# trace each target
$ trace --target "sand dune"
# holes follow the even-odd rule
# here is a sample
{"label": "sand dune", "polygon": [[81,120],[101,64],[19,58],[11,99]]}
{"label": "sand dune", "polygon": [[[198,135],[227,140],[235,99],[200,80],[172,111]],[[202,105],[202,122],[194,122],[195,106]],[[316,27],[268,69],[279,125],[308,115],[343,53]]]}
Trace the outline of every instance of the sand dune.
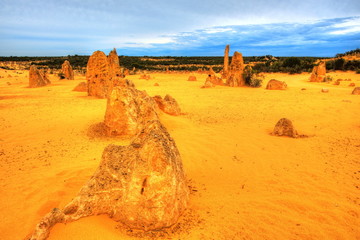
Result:
{"label": "sand dune", "polygon": [[[349,80],[338,85],[308,82],[309,74],[266,74],[262,88],[234,88],[218,86],[208,89],[201,89],[207,75],[195,74],[198,81],[187,81],[189,74],[165,74],[157,73],[149,80],[139,79],[139,75],[129,76],[139,90],[145,90],[152,96],[169,94],[177,100],[185,115],[178,116],[160,115],[162,121],[175,141],[182,156],[184,167],[191,188],[190,207],[177,225],[161,233],[151,233],[131,232],[105,216],[88,217],[69,224],[57,224],[51,232],[49,239],[125,239],[154,238],[177,239],[360,239],[360,123],[359,119],[360,97],[350,94],[354,87],[349,87]],[[55,207],[62,207],[72,199],[98,166],[103,149],[110,143],[127,145],[130,140],[119,138],[97,138],[88,133],[89,127],[104,120],[106,100],[88,97],[86,93],[71,91],[81,81],[86,81],[84,76],[75,76],[75,80],[59,80],[51,75],[52,84],[41,88],[28,88],[27,71],[7,71],[0,69],[0,92],[0,238],[5,240],[22,239],[32,231],[43,215]],[[308,138],[296,139],[269,135],[277,121],[283,117],[290,119],[300,134],[306,134]],[[267,81],[274,78],[286,82],[289,88],[285,91],[269,90],[264,89]],[[332,72],[333,79],[350,79],[360,87],[360,75],[353,72]],[[328,88],[330,93],[322,93],[321,88]]]}

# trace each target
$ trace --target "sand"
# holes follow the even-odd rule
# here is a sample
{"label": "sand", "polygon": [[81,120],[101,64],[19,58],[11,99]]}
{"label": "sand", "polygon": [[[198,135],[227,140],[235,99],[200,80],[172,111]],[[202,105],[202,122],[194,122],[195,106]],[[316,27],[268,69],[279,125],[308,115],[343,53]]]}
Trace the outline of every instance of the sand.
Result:
{"label": "sand", "polygon": [[[280,74],[265,74],[266,79],[261,88],[234,88],[218,86],[210,89],[200,89],[208,75],[195,74],[198,81],[192,82],[187,81],[189,74],[165,74],[157,73],[149,80],[139,79],[139,75],[128,76],[135,82],[138,89],[145,90],[151,95],[162,95],[169,94],[176,99],[185,114],[177,117],[161,114],[160,118],[175,140],[183,159],[184,168],[191,188],[190,206],[178,224],[164,232],[143,234],[139,232],[131,232],[106,216],[94,216],[66,224],[57,224],[51,232],[49,239],[87,239],[156,239],[320,239],[360,239],[360,123],[359,118],[360,96],[351,95],[352,87],[348,87],[350,82],[342,82],[338,87],[332,84],[307,82],[310,74],[306,73],[294,75]],[[62,207],[72,199],[98,166],[103,149],[109,144],[127,145],[129,139],[95,137],[88,129],[93,125],[104,120],[106,100],[88,97],[86,93],[71,91],[81,81],[85,81],[85,76],[75,76],[75,80],[58,80],[55,75],[50,76],[52,85],[33,89],[28,88],[28,71],[1,71],[0,94],[0,238],[4,240],[22,239],[32,231],[43,215],[55,207]],[[310,137],[298,139],[274,136],[270,134],[278,120],[284,117],[290,119],[300,134],[305,134]],[[274,78],[286,82],[289,88],[285,91],[265,90],[267,81]],[[336,72],[330,74],[335,79],[350,79],[360,87],[360,75],[353,72]],[[328,88],[330,93],[322,93],[321,88]],[[160,86],[153,86],[156,81]]]}

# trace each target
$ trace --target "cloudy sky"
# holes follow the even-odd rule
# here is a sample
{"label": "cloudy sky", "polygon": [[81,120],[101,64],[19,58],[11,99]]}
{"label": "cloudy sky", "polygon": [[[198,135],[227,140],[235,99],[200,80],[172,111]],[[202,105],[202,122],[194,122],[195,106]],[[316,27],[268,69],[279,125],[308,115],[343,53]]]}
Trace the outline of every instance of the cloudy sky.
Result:
{"label": "cloudy sky", "polygon": [[231,48],[230,52],[239,51],[246,56],[269,55],[280,56],[330,56],[360,47],[360,0],[229,0],[225,1],[213,0],[33,0],[0,0],[0,56],[40,56],[89,55],[96,50],[101,50],[106,52],[115,47],[119,55],[142,56],[222,56],[226,44],[230,44]]}

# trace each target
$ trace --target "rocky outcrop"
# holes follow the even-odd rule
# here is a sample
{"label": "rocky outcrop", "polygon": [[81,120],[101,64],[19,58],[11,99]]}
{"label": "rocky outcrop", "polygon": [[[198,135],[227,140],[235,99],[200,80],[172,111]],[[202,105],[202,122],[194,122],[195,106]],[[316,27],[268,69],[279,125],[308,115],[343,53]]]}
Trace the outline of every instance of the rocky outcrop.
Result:
{"label": "rocky outcrop", "polygon": [[31,65],[29,72],[29,87],[32,88],[40,87],[45,86],[51,83],[49,79],[45,70],[43,69],[36,69],[38,68],[34,65]]}
{"label": "rocky outcrop", "polygon": [[74,80],[74,74],[71,64],[70,66],[70,62],[67,60],[66,59],[62,65],[62,67],[61,71],[63,75],[64,78],[70,80]]}
{"label": "rocky outcrop", "polygon": [[88,89],[87,84],[86,82],[81,82],[72,90],[74,91],[83,92],[87,92]]}
{"label": "rocky outcrop", "polygon": [[100,165],[88,182],[83,186],[77,196],[62,210],[54,209],[44,217],[36,227],[32,235],[26,239],[37,240],[43,240],[48,237],[51,229],[56,223],[65,223],[77,220],[81,218],[94,215],[105,214],[113,219],[122,223],[133,229],[156,230],[168,227],[175,223],[184,211],[187,205],[189,190],[186,183],[181,159],[175,143],[163,125],[157,119],[148,122],[129,146],[122,146],[110,145],[104,149]]}
{"label": "rocky outcrop", "polygon": [[292,123],[289,119],[283,118],[281,118],[277,123],[274,129],[272,134],[278,136],[286,136],[295,138],[299,137],[299,136]]}
{"label": "rocky outcrop", "polygon": [[221,78],[217,76],[213,69],[212,68],[211,66],[208,73],[208,76],[205,82],[205,84],[206,86],[206,82],[211,82],[213,86],[214,85],[223,85],[223,82]]}
{"label": "rocky outcrop", "polygon": [[87,66],[86,78],[88,85],[88,96],[95,96],[101,98],[107,98],[111,92],[112,88],[116,86],[116,82],[120,81],[118,79],[123,77],[119,63],[119,59],[115,48],[110,52],[108,57],[101,51],[95,51],[89,59]]}
{"label": "rocky outcrop", "polygon": [[283,90],[287,89],[287,85],[284,81],[274,80],[276,79],[271,79],[268,83],[266,87],[266,89],[271,90]]}
{"label": "rocky outcrop", "polygon": [[188,79],[188,81],[197,81],[196,76],[189,76]]}
{"label": "rocky outcrop", "polygon": [[110,76],[113,77],[123,77],[122,71],[121,71],[119,59],[116,49],[114,48],[109,54],[107,58],[108,60]]}
{"label": "rocky outcrop", "polygon": [[244,86],[245,84],[245,79],[243,75],[244,71],[244,63],[243,59],[242,54],[236,51],[232,59],[231,63],[229,67],[229,73],[227,79],[226,84],[232,87],[237,87]]}
{"label": "rocky outcrop", "polygon": [[144,74],[140,76],[139,79],[141,79],[150,80],[151,78],[151,76],[146,74]]}
{"label": "rocky outcrop", "polygon": [[355,87],[353,91],[352,90],[352,95],[360,95],[360,87]]}
{"label": "rocky outcrop", "polygon": [[95,96],[101,98],[105,98],[109,95],[111,90],[113,86],[112,76],[110,74],[108,61],[106,55],[101,51],[95,51],[90,57],[87,64],[87,69],[86,76],[88,87],[88,96]]}
{"label": "rocky outcrop", "polygon": [[326,88],[322,88],[321,91],[323,93],[328,93],[329,91],[330,90]]}
{"label": "rocky outcrop", "polygon": [[210,88],[215,87],[215,83],[214,85],[210,80],[210,78],[208,77],[205,82],[203,86],[200,87],[203,88]]}
{"label": "rocky outcrop", "polygon": [[228,77],[229,67],[229,53],[230,45],[226,45],[224,53],[224,60],[223,73],[222,78],[226,79]]}
{"label": "rocky outcrop", "polygon": [[131,80],[123,78],[117,77],[114,79],[113,80],[113,85],[114,87],[118,86],[121,87],[135,87],[135,85]]}
{"label": "rocky outcrop", "polygon": [[145,91],[141,91],[136,89],[132,87],[114,87],[108,99],[107,104],[104,122],[105,128],[105,135],[110,136],[124,135],[133,136],[139,133],[144,127],[148,120],[157,120],[158,118],[156,111],[156,103]]}
{"label": "rocky outcrop", "polygon": [[323,61],[321,61],[318,66],[314,66],[312,73],[310,77],[310,82],[323,82],[325,80],[326,74],[326,63]]}
{"label": "rocky outcrop", "polygon": [[158,95],[153,97],[159,108],[164,112],[170,115],[176,116],[181,114],[181,110],[177,102],[174,98],[167,94],[164,98],[164,99],[160,96]]}

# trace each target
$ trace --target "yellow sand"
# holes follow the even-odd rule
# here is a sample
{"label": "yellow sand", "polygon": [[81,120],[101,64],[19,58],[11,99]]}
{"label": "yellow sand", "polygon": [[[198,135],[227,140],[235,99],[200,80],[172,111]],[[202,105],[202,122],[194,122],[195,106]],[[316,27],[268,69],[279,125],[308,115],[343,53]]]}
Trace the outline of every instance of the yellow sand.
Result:
{"label": "yellow sand", "polygon": [[[308,83],[309,74],[290,75],[284,74],[267,74],[263,87],[257,89],[221,87],[201,89],[207,75],[196,74],[197,82],[187,82],[189,74],[151,74],[151,80],[140,80],[139,75],[129,76],[140,90],[145,90],[152,96],[169,94],[177,100],[185,114],[177,117],[161,114],[161,119],[178,146],[192,191],[189,208],[177,228],[163,234],[166,239],[360,239],[360,96],[351,95],[352,87],[348,87],[349,82],[343,82],[338,86],[325,83]],[[0,71],[0,96],[0,240],[22,239],[31,232],[42,217],[54,207],[62,207],[72,199],[98,166],[103,149],[109,144],[128,144],[128,139],[89,138],[88,130],[91,125],[103,121],[107,100],[89,97],[84,93],[71,91],[81,81],[85,81],[85,76],[75,76],[75,81],[61,80],[51,75],[52,85],[34,89],[27,88],[28,71]],[[126,232],[123,227],[106,216],[94,216],[66,224],[57,224],[51,232],[49,239],[83,240],[140,239]],[[282,117],[290,118],[300,134],[307,134],[308,138],[294,139],[269,135],[277,121]],[[285,91],[264,90],[266,82],[273,78],[287,82],[289,88]],[[330,74],[335,78],[350,79],[360,87],[360,74],[336,72]],[[328,88],[330,93],[321,93],[321,88]],[[156,81],[160,86],[153,86]]]}

